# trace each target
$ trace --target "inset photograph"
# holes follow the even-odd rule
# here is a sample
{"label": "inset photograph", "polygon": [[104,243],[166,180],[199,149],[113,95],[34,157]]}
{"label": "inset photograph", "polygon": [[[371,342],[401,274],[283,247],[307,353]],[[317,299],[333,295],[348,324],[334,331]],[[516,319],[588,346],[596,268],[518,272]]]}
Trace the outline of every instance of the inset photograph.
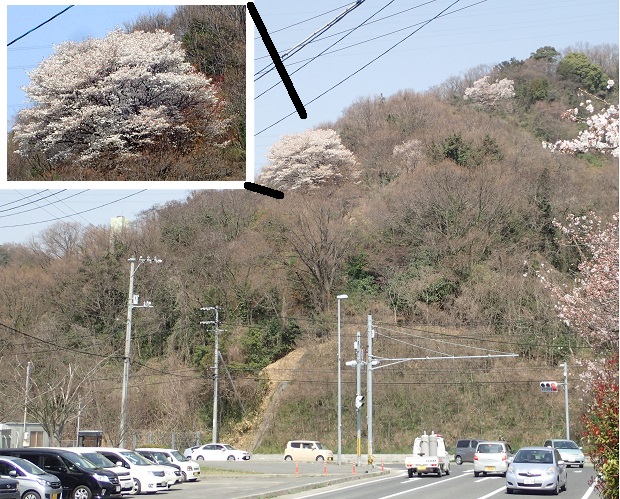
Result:
{"label": "inset photograph", "polygon": [[7,108],[8,112],[7,181],[244,181],[246,173],[246,6],[242,5],[104,6],[10,5],[7,9],[8,40],[7,55]]}

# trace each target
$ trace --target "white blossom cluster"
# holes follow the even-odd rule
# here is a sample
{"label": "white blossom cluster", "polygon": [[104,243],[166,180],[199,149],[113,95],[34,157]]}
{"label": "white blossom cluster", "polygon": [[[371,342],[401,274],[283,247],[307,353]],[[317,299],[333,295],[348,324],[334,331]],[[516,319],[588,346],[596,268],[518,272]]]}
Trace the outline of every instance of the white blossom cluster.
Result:
{"label": "white blossom cluster", "polygon": [[51,160],[73,160],[77,162],[87,162],[103,154],[114,154],[125,157],[135,156],[145,147],[165,138],[174,147],[200,137],[215,141],[227,128],[227,122],[219,117],[221,104],[211,80],[195,70],[185,59],[185,53],[180,42],[175,41],[174,35],[161,31],[147,33],[139,31],[131,33],[115,30],[102,39],[90,38],[81,42],[66,42],[55,47],[55,53],[43,61],[30,74],[30,83],[24,89],[33,106],[19,112],[14,130],[19,154],[46,153]]}
{"label": "white blossom cluster", "polygon": [[289,135],[284,136],[272,146],[268,154],[269,163],[265,166],[259,178],[259,182],[276,188],[286,188],[291,190],[301,188],[312,188],[327,185],[338,185],[348,180],[355,180],[359,175],[353,153],[343,146],[337,132],[330,129],[308,130],[299,134]]}
{"label": "white blossom cluster", "polygon": [[464,99],[469,99],[484,106],[491,107],[495,105],[499,101],[509,99],[515,96],[514,85],[514,81],[505,78],[501,80],[497,80],[493,83],[489,83],[489,77],[488,75],[474,82],[473,86],[466,89],[464,93]]}
{"label": "white blossom cluster", "polygon": [[417,139],[411,139],[409,140],[397,145],[393,149],[393,156],[401,159],[404,163],[407,170],[415,168],[424,157],[422,149],[422,142]]}

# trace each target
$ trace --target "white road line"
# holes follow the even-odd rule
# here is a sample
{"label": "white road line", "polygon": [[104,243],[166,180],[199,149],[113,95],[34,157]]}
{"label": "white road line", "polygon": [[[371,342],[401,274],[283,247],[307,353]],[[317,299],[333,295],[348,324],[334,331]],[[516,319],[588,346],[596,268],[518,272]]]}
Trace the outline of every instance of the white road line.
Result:
{"label": "white road line", "polygon": [[583,495],[581,499],[586,499],[592,494],[595,489],[596,485],[596,483],[592,485],[591,485],[584,495]]}
{"label": "white road line", "polygon": [[486,499],[501,492],[504,492],[506,488],[507,487],[503,486],[502,487],[484,496],[482,496],[479,498],[477,499]]}
{"label": "white road line", "polygon": [[[366,485],[371,482],[365,481],[358,482],[358,483],[338,488],[338,491],[343,490],[349,489],[361,486]],[[335,492],[334,488],[329,490],[326,490],[309,495],[305,495],[304,498],[315,497]],[[394,476],[390,476],[382,478],[372,480],[372,484],[373,483],[402,477],[402,475],[398,475]]]}
{"label": "white road line", "polygon": [[449,478],[441,480],[435,481],[426,485],[423,485],[419,487],[410,488],[410,489],[393,494],[386,496],[382,496],[377,499],[387,499],[410,493],[416,491],[429,487],[437,485],[442,484],[448,481],[464,477],[467,475],[461,474],[463,475],[456,476]]}

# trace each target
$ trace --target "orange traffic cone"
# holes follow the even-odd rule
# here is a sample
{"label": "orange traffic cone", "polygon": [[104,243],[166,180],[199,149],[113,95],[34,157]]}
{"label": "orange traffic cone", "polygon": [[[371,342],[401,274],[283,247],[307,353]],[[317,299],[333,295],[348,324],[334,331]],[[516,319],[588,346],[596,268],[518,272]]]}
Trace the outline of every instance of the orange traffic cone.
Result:
{"label": "orange traffic cone", "polygon": [[355,464],[353,464],[352,473],[355,474],[356,474],[356,468]]}
{"label": "orange traffic cone", "polygon": [[325,475],[329,474],[327,472],[327,466],[325,462],[324,463],[324,475]]}
{"label": "orange traffic cone", "polygon": [[295,474],[299,474],[299,467],[297,462],[295,462]]}

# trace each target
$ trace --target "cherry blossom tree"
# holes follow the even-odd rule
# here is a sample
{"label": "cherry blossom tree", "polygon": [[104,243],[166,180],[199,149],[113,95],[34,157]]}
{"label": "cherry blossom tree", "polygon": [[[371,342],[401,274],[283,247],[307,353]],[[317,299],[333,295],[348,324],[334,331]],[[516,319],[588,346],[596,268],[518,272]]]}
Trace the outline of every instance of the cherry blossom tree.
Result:
{"label": "cherry blossom tree", "polygon": [[164,143],[168,147],[182,149],[198,140],[218,143],[228,124],[221,116],[222,103],[211,80],[196,71],[185,59],[185,51],[173,35],[160,30],[153,33],[138,31],[130,33],[115,29],[102,39],[90,38],[81,42],[65,42],[56,47],[53,55],[43,61],[30,74],[30,83],[24,89],[33,106],[19,112],[14,130],[19,154],[25,156],[42,153],[53,161],[66,160],[85,163],[103,155],[134,157],[147,148]]}
{"label": "cherry blossom tree", "polygon": [[393,150],[393,156],[400,159],[403,163],[407,173],[410,169],[414,169],[420,162],[424,156],[422,148],[422,141],[415,139],[411,139],[395,146]]}
{"label": "cherry blossom tree", "polygon": [[579,275],[575,280],[572,289],[554,284],[550,280],[551,271],[539,272],[539,277],[545,286],[556,298],[558,316],[592,348],[593,358],[579,362],[585,369],[581,377],[582,388],[591,394],[592,403],[582,418],[587,430],[586,436],[591,444],[590,454],[598,476],[597,487],[604,498],[618,498],[618,394],[619,302],[618,213],[605,225],[593,212],[585,216],[568,215],[566,224],[553,223],[563,234],[563,243],[575,246],[581,253],[581,262],[578,267]]}
{"label": "cherry blossom tree", "polygon": [[[566,119],[583,124],[587,127],[578,133],[577,138],[569,140],[559,140],[554,143],[542,142],[543,148],[547,148],[551,151],[571,154],[589,152],[599,152],[603,154],[610,154],[615,157],[619,157],[619,132],[618,107],[581,89],[581,93],[586,95],[590,98],[581,103],[579,107],[568,110],[561,116]],[[592,98],[605,105],[596,113]],[[614,80],[608,80],[608,91],[614,84]],[[580,108],[586,111],[587,115],[580,114]]]}
{"label": "cherry blossom tree", "polygon": [[509,99],[515,96],[514,86],[514,82],[505,78],[501,80],[497,80],[493,83],[489,83],[489,77],[488,75],[474,82],[473,87],[466,88],[464,95],[464,99],[478,103],[485,107],[494,107],[499,101]]}
{"label": "cherry blossom tree", "polygon": [[284,136],[272,146],[268,154],[269,163],[265,166],[259,178],[259,182],[276,188],[298,189],[303,188],[313,188],[331,185],[340,185],[347,181],[355,180],[359,175],[355,158],[352,152],[342,145],[340,137],[336,131],[329,129],[308,130],[299,134]]}

